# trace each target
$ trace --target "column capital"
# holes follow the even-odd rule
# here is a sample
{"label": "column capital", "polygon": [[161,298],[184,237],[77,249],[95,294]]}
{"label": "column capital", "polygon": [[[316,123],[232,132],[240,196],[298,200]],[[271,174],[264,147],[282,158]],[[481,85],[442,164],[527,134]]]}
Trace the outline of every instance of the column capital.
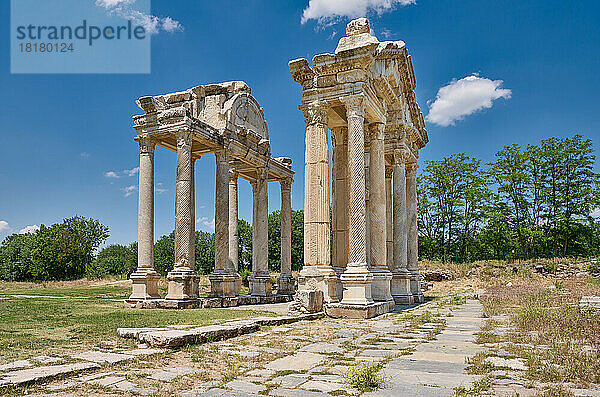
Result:
{"label": "column capital", "polygon": [[268,168],[266,167],[258,167],[260,168],[256,168],[257,179],[262,180],[267,180],[268,178]]}
{"label": "column capital", "polygon": [[190,131],[186,130],[180,130],[175,132],[175,133],[178,151],[180,149],[187,149],[191,151],[192,141],[192,135]]}
{"label": "column capital", "polygon": [[279,180],[281,186],[281,190],[284,191],[289,191],[291,190],[291,186],[293,182],[293,179],[291,178],[287,178]]}
{"label": "column capital", "polygon": [[391,179],[393,175],[393,167],[386,167],[385,172],[385,178],[387,179]]}
{"label": "column capital", "polygon": [[138,141],[140,148],[140,153],[144,153],[153,154],[155,150],[155,143],[151,138],[147,137],[138,137],[136,140]]}
{"label": "column capital", "polygon": [[365,109],[365,103],[363,95],[357,95],[339,99],[345,104],[347,111],[347,117],[364,117]]}
{"label": "column capital", "polygon": [[316,101],[305,105],[300,105],[299,108],[304,114],[306,126],[314,124],[322,124],[327,125],[328,121],[327,111],[328,107],[327,103],[322,101]]}
{"label": "column capital", "polygon": [[416,175],[416,170],[417,172],[418,165],[416,161],[411,161],[413,162],[406,162],[405,166],[406,168],[407,177],[410,176]]}
{"label": "column capital", "polygon": [[385,123],[381,122],[375,122],[368,125],[368,129],[370,134],[370,138],[373,139],[384,140]]}
{"label": "column capital", "polygon": [[231,184],[236,183],[237,185],[237,179],[238,181],[239,174],[236,170],[232,169],[230,169],[229,172],[229,183]]}
{"label": "column capital", "polygon": [[226,149],[221,148],[221,149],[216,150],[214,153],[217,161],[220,162],[227,161],[225,162],[229,163],[228,152]]}

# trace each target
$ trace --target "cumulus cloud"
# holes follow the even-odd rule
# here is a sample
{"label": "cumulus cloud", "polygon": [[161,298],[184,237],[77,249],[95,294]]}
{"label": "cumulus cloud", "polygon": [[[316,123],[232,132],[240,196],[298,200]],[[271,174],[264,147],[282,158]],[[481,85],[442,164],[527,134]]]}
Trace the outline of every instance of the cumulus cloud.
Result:
{"label": "cumulus cloud", "polygon": [[123,170],[123,174],[131,177],[137,175],[139,172],[139,167],[134,167],[136,168],[128,169]]}
{"label": "cumulus cloud", "polygon": [[20,229],[18,233],[21,234],[33,233],[40,229],[40,226],[36,225],[30,225]]}
{"label": "cumulus cloud", "polygon": [[7,221],[0,220],[0,234],[7,233],[11,232],[11,228]]}
{"label": "cumulus cloud", "polygon": [[214,217],[212,220],[208,220],[210,219],[206,217],[203,217],[196,219],[196,225],[200,225],[202,228],[202,226],[207,229],[211,231],[214,231],[215,227],[215,222]]}
{"label": "cumulus cloud", "polygon": [[105,8],[109,15],[123,18],[131,21],[136,25],[143,26],[146,31],[150,34],[156,34],[162,31],[169,32],[182,31],[183,27],[180,22],[170,17],[161,17],[149,14],[134,9],[130,6],[137,0],[96,0],[96,5]]}
{"label": "cumulus cloud", "polygon": [[104,173],[104,176],[107,178],[116,178],[114,179],[121,177],[116,172],[112,171],[108,171]]}
{"label": "cumulus cloud", "polygon": [[137,185],[129,185],[131,186],[127,186],[121,189],[123,192],[125,197],[129,197],[131,195],[136,191],[137,191],[138,187]]}
{"label": "cumulus cloud", "polygon": [[398,6],[406,6],[412,4],[416,4],[416,0],[310,0],[307,8],[304,9],[301,19],[302,25],[311,19],[315,19],[320,23],[324,23],[344,17],[353,18],[364,17],[373,12],[380,14],[394,10]]}
{"label": "cumulus cloud", "polygon": [[511,89],[499,88],[503,84],[503,80],[493,80],[481,77],[476,74],[458,80],[454,80],[449,84],[440,88],[433,103],[429,106],[429,113],[425,119],[430,122],[444,127],[454,125],[456,121],[462,120],[467,116],[483,109],[491,108],[494,100],[501,98],[509,99],[512,93]]}

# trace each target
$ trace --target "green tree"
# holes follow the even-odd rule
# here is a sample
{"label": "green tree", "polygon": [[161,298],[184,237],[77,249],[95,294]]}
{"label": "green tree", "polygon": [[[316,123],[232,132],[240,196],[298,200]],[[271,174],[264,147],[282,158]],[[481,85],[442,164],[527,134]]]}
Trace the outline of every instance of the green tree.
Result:
{"label": "green tree", "polygon": [[93,219],[76,216],[65,220],[61,223],[49,226],[41,225],[40,229],[35,233],[36,241],[31,257],[31,273],[34,279],[41,280],[69,280],[83,277],[94,259],[93,254],[97,247],[109,237],[108,227]]}
{"label": "green tree", "polygon": [[137,265],[137,244],[131,244],[130,246],[126,246],[117,244],[112,244],[100,250],[92,266],[92,272],[87,274],[97,277],[102,277],[108,275],[124,275],[134,270]]}
{"label": "green tree", "polygon": [[9,281],[25,281],[33,279],[31,272],[31,260],[33,248],[35,247],[36,238],[35,233],[27,233],[25,234],[13,234],[8,236],[4,239],[0,248],[0,280]]}

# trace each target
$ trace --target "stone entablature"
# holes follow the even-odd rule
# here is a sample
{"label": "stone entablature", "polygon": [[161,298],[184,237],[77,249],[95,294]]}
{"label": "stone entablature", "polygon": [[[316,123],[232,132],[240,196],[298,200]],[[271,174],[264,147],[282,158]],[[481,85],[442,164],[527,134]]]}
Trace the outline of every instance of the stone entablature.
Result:
{"label": "stone entablature", "polygon": [[[416,168],[419,152],[428,142],[423,116],[416,101],[414,91],[416,83],[411,58],[404,43],[400,41],[381,42],[370,34],[369,23],[364,17],[349,23],[346,30],[347,36],[341,38],[334,54],[314,55],[311,67],[306,59],[297,59],[289,62],[292,79],[302,85],[302,99],[299,108],[304,114],[306,123],[305,184],[305,263],[299,279],[300,290],[321,290],[328,305],[328,314],[343,316],[365,316],[386,311],[396,303],[401,304],[423,300],[418,269],[416,216]],[[332,200],[330,205],[330,184],[328,147],[329,129],[331,133],[333,152]],[[330,250],[330,235],[334,238]]]}
{"label": "stone entablature", "polygon": [[[133,291],[129,301],[134,304],[138,301],[159,299],[156,284],[159,277],[153,267],[154,214],[154,147],[158,146],[177,152],[175,223],[175,267],[168,275],[169,285],[166,301],[179,302],[181,307],[191,307],[190,301],[198,300],[198,278],[195,274],[194,263],[195,203],[194,164],[202,156],[214,153],[216,163],[215,228],[215,269],[210,276],[212,296],[230,299],[239,295],[241,286],[237,258],[238,235],[237,229],[238,209],[237,180],[241,178],[249,181],[253,188],[253,256],[250,283],[251,296],[271,296],[271,280],[268,274],[268,203],[267,183],[275,181],[280,182],[282,194],[282,265],[278,294],[293,294],[295,284],[291,272],[291,203],[290,190],[294,174],[289,157],[271,157],[269,130],[262,110],[246,83],[239,81],[218,84],[202,85],[183,91],[163,95],[142,97],[136,103],[146,113],[133,117],[140,149],[140,171],[138,241],[138,267],[131,277],[133,281]],[[164,307],[174,307],[171,302]]]}

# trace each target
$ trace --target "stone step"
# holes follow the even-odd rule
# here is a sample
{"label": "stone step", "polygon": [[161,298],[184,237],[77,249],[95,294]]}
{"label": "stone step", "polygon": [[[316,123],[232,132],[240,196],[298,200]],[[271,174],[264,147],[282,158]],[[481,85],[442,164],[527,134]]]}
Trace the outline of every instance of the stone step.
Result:
{"label": "stone step", "polygon": [[137,339],[141,342],[156,347],[178,347],[190,344],[198,344],[207,342],[227,339],[246,334],[258,331],[261,326],[272,326],[292,323],[300,321],[314,320],[322,317],[324,313],[311,313],[298,316],[258,317],[253,319],[232,321],[217,325],[201,326],[183,329],[161,328],[163,329],[151,328],[146,329],[140,328],[119,328],[117,331],[120,336],[126,338],[133,338]]}

